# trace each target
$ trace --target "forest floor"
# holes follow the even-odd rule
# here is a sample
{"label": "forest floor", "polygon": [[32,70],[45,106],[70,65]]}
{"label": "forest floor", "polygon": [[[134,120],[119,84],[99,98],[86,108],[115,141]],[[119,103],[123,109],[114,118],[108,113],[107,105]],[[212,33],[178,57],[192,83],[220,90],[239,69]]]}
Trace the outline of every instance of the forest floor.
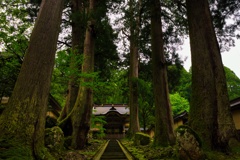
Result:
{"label": "forest floor", "polygon": [[[139,160],[175,160],[179,159],[178,156],[178,152],[177,154],[178,149],[176,146],[172,147],[167,147],[163,148],[159,147],[157,148],[152,146],[152,144],[147,145],[143,146],[139,145],[139,146],[134,145],[134,142],[128,139],[122,139],[121,142],[134,157]],[[85,149],[77,151],[82,155],[84,155],[84,159],[89,160],[91,160],[99,150],[102,146],[102,145],[106,143],[106,140],[92,139],[90,139],[89,144]],[[205,153],[207,157],[205,160],[240,160],[240,149],[238,150],[237,150],[233,153],[228,153],[228,154],[220,152],[205,152]]]}
{"label": "forest floor", "polygon": [[[134,142],[128,139],[125,139],[121,140],[122,143],[135,158],[139,160],[175,160],[179,159],[178,156],[177,150],[178,152],[178,150],[176,146],[172,147],[160,148],[153,147],[151,144],[143,146],[139,145],[139,146],[134,145]],[[228,154],[220,152],[205,152],[205,153],[207,157],[205,160],[240,160],[240,150],[238,150],[233,153],[228,153]]]}
{"label": "forest floor", "polygon": [[106,143],[106,140],[95,139],[91,139],[90,138],[89,143],[83,150],[79,150],[79,153],[83,155],[85,155],[83,156],[87,159],[85,160],[91,160],[94,156],[99,150],[102,146],[102,145]]}

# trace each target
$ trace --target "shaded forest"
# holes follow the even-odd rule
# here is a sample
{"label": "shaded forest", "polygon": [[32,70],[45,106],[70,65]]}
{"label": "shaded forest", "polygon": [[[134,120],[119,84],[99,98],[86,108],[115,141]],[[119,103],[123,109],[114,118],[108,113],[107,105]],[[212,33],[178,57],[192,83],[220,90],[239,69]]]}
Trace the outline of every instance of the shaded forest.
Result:
{"label": "shaded forest", "polygon": [[[184,129],[174,130],[173,125],[173,117],[185,111],[189,114],[187,127],[201,142],[202,151],[197,158],[188,155],[188,159],[204,159],[208,155],[203,152],[208,151],[230,154],[235,154],[236,148],[240,147],[239,140],[239,134],[234,124],[230,108],[230,101],[240,97],[240,79],[228,68],[222,65],[221,52],[228,50],[234,45],[234,38],[239,38],[240,4],[233,0],[204,0],[200,1],[194,0],[179,1],[137,0],[122,1],[118,0],[18,0],[10,2],[3,0],[0,9],[0,100],[4,97],[10,97],[8,103],[0,105],[0,159],[64,159],[66,150],[82,150],[90,145],[89,133],[95,121],[102,121],[92,115],[94,104],[128,104],[130,112],[130,125],[127,136],[131,141],[142,129],[154,128],[154,134],[152,148],[162,147],[163,148],[179,146],[178,133],[188,132]],[[57,132],[61,132],[65,139],[57,150],[47,148],[46,135],[50,129],[46,115],[49,108],[49,95],[59,102],[61,109],[59,117],[52,122],[51,127],[57,127]],[[192,67],[188,71],[183,68],[184,60],[178,55],[186,37],[190,39]],[[182,159],[176,153],[175,158]],[[235,145],[231,145],[233,141]]]}

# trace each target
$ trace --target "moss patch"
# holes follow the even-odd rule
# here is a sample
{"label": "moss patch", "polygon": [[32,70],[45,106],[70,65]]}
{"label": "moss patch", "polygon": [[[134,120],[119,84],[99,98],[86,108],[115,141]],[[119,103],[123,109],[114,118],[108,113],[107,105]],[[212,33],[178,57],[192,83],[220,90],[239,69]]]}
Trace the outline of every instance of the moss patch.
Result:
{"label": "moss patch", "polygon": [[146,145],[150,144],[151,141],[151,137],[149,135],[139,132],[137,132],[134,137],[134,144],[137,145]]}
{"label": "moss patch", "polygon": [[92,159],[97,152],[102,146],[105,142],[106,144],[106,140],[100,140],[94,139],[90,139],[88,144],[87,147],[82,150],[79,151],[79,153],[85,156],[87,160],[88,158],[88,160]]}
{"label": "moss patch", "polygon": [[128,139],[122,139],[121,142],[135,158],[135,159],[144,160],[157,159],[170,160],[174,160],[178,157],[176,157],[176,152],[177,148],[175,147],[170,147],[172,146],[166,147],[154,147],[152,144],[152,143],[143,146],[139,145],[138,146],[133,143],[135,142]]}
{"label": "moss patch", "polygon": [[64,149],[64,135],[60,127],[54,126],[56,127],[51,128],[47,128],[45,131],[45,145],[54,156],[54,157],[58,157],[60,156]]}
{"label": "moss patch", "polygon": [[32,152],[30,147],[28,146],[24,146],[16,141],[11,139],[0,139],[0,159],[17,160],[33,160]]}
{"label": "moss patch", "polygon": [[[151,144],[144,146],[139,145],[139,146],[134,145],[134,142],[128,139],[124,139],[120,141],[136,159],[141,160],[176,160],[178,159],[178,155],[177,154],[178,148],[177,146],[161,147],[153,147],[152,144]],[[227,153],[229,154],[219,152],[211,151],[205,151],[206,156],[205,160],[240,160],[240,153]]]}

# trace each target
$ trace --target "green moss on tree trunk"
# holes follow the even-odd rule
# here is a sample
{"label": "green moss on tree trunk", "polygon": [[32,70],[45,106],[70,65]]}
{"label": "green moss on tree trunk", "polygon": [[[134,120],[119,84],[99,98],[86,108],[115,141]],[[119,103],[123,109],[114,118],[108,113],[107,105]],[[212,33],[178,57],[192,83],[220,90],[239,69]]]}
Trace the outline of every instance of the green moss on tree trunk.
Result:
{"label": "green moss on tree trunk", "polygon": [[[51,0],[53,1],[43,0],[34,28],[31,35],[28,49],[26,54],[17,80],[11,97],[7,106],[0,117],[0,139],[2,143],[0,143],[1,156],[8,155],[10,159],[15,159],[12,157],[30,157],[22,159],[43,159],[52,158],[44,146],[44,140],[45,122],[51,78],[54,63],[57,40],[60,26],[62,9],[64,4],[63,0]],[[3,145],[5,145],[10,145],[7,147]]]}

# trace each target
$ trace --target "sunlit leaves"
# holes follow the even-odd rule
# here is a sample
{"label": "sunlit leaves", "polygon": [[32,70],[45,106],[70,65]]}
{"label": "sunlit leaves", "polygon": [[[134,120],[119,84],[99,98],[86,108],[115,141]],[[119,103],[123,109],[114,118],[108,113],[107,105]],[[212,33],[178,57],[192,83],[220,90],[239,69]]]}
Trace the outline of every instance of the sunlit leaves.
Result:
{"label": "sunlit leaves", "polygon": [[170,100],[173,113],[174,117],[175,116],[178,114],[179,114],[184,111],[189,111],[189,107],[190,107],[189,103],[186,99],[182,97],[177,93],[173,94],[170,94]]}
{"label": "sunlit leaves", "polygon": [[12,91],[19,72],[24,55],[27,49],[28,45],[29,36],[31,31],[32,23],[30,23],[27,8],[31,8],[31,4],[29,4],[27,0],[17,0],[9,1],[3,0],[0,9],[0,52],[0,85],[1,83],[0,91],[2,96],[10,96]]}

